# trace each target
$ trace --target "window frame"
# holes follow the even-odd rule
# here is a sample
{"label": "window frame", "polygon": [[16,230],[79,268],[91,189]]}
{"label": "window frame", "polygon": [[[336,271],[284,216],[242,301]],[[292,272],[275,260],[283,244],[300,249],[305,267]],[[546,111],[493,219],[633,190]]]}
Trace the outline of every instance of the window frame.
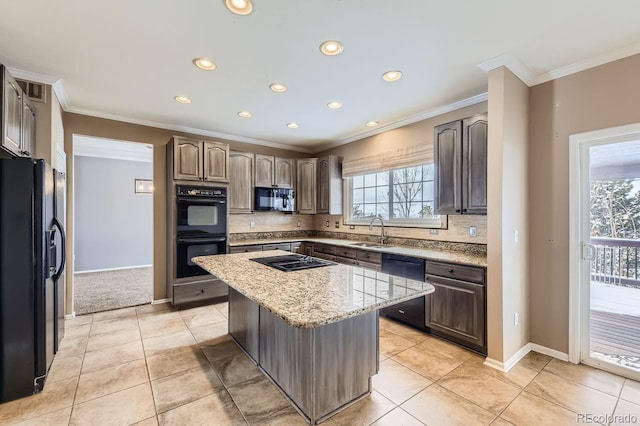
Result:
{"label": "window frame", "polygon": [[[394,227],[421,228],[428,229],[447,229],[448,219],[447,215],[434,215],[428,218],[416,219],[385,219],[385,226]],[[343,178],[343,224],[348,225],[369,225],[371,218],[356,219],[352,218],[353,204],[353,176]],[[412,167],[423,166],[425,165],[417,165],[415,166],[410,166],[399,169],[380,170],[376,172],[366,173],[360,176],[368,174],[389,172],[390,173],[395,170],[400,170]]]}

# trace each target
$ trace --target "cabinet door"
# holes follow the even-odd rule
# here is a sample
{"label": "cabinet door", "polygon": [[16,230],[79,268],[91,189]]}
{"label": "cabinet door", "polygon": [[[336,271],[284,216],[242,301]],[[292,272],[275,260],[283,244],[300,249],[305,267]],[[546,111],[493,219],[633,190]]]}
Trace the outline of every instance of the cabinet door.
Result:
{"label": "cabinet door", "polygon": [[317,210],[318,213],[329,213],[329,201],[330,193],[329,183],[329,157],[318,159],[317,172],[317,197],[318,195]]}
{"label": "cabinet door", "polygon": [[427,297],[428,306],[426,308],[426,324],[434,334],[438,334],[463,344],[470,345],[479,350],[485,347],[485,286],[431,275],[427,275],[427,279],[435,288],[435,292]]}
{"label": "cabinet door", "polygon": [[229,169],[229,175],[230,179],[228,197],[229,209],[229,213],[249,213],[252,211],[253,189],[254,156],[252,153],[236,152],[230,152]]}
{"label": "cabinet door", "polygon": [[461,188],[461,147],[462,143],[461,139],[462,125],[460,121],[458,121],[435,127],[434,134],[434,146],[435,166],[436,170],[435,177],[435,210],[436,214],[460,214],[462,208],[461,197],[462,193]]}
{"label": "cabinet door", "polygon": [[23,102],[22,123],[22,137],[21,154],[30,157],[34,156],[35,148],[36,126],[36,115],[35,108],[26,101]]}
{"label": "cabinet door", "polygon": [[227,144],[209,141],[205,141],[203,146],[204,152],[204,172],[203,176],[205,181],[228,182],[229,148]]}
{"label": "cabinet door", "polygon": [[462,213],[477,214],[487,214],[487,144],[488,126],[487,115],[483,114],[463,120],[463,142],[462,147],[463,151],[462,168],[463,173],[462,180],[462,190],[463,196]]}
{"label": "cabinet door", "polygon": [[203,156],[203,141],[198,141],[179,138],[174,138],[174,179],[179,180],[202,180],[203,174],[202,170]]}
{"label": "cabinet door", "polygon": [[273,156],[269,156],[260,154],[255,154],[255,187],[270,187],[274,185],[274,165],[275,160]]}
{"label": "cabinet door", "polygon": [[275,157],[275,163],[274,184],[280,188],[294,188],[295,164],[295,160],[293,159]]}
{"label": "cabinet door", "polygon": [[4,106],[3,104],[4,114],[4,124],[2,146],[17,155],[21,155],[21,132],[22,122],[21,118],[22,112],[22,94],[21,90],[17,84],[3,67],[4,82],[3,89]]}
{"label": "cabinet door", "polygon": [[316,185],[316,175],[317,159],[313,158],[308,159],[297,159],[297,189],[296,200],[298,212],[301,214],[315,214],[317,211],[316,204],[317,200]]}

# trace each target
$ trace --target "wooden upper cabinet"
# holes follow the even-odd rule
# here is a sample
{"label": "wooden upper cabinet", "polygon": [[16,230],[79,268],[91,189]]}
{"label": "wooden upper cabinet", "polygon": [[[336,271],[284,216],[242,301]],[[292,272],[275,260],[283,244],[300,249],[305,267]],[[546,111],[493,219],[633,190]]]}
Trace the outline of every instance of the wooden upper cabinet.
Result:
{"label": "wooden upper cabinet", "polygon": [[269,156],[261,154],[255,154],[255,187],[270,187],[274,185],[274,177],[275,159],[273,156]]}
{"label": "wooden upper cabinet", "polygon": [[319,158],[317,165],[317,213],[342,214],[342,180],[339,159],[335,154],[330,156]]}
{"label": "wooden upper cabinet", "polygon": [[435,210],[437,214],[487,214],[487,146],[488,128],[487,113],[435,127],[434,135],[435,177]]}
{"label": "wooden upper cabinet", "polygon": [[174,138],[174,179],[179,180],[191,180],[200,181],[203,177],[202,165],[203,151],[203,145],[202,141],[179,138]]}
{"label": "wooden upper cabinet", "polygon": [[295,159],[282,158],[260,154],[255,154],[255,187],[266,187],[293,188],[294,184],[295,166]]}
{"label": "wooden upper cabinet", "polygon": [[294,183],[296,171],[295,164],[295,159],[275,157],[274,176],[274,183],[276,187],[281,188],[294,188]]}
{"label": "wooden upper cabinet", "polygon": [[297,186],[296,197],[297,209],[300,214],[313,214],[317,213],[317,184],[316,171],[318,158],[309,158],[307,159],[299,159],[296,161],[297,165]]}
{"label": "wooden upper cabinet", "polygon": [[204,141],[204,181],[228,182],[229,149],[227,144],[209,141]]}
{"label": "wooden upper cabinet", "polygon": [[461,181],[462,177],[461,170],[461,150],[462,124],[460,120],[454,122],[445,124],[436,127],[434,137],[434,155],[436,172],[435,175],[435,210],[437,214],[460,214],[462,208],[461,195]]}
{"label": "wooden upper cabinet", "polygon": [[3,106],[3,132],[2,146],[11,152],[16,155],[22,155],[21,135],[22,119],[22,92],[20,88],[4,67],[2,67],[3,86],[2,90]]}
{"label": "wooden upper cabinet", "polygon": [[21,137],[22,137],[21,150],[22,155],[28,156],[30,157],[35,155],[36,127],[36,112],[33,106],[25,100],[23,103],[22,124]]}
{"label": "wooden upper cabinet", "polygon": [[254,171],[254,153],[234,152],[232,151],[229,156],[229,189],[228,193],[229,213],[249,213],[252,211]]}
{"label": "wooden upper cabinet", "polygon": [[488,124],[487,115],[483,114],[463,120],[463,142],[462,146],[463,156],[463,160],[462,169],[463,173],[462,184],[463,200],[462,209],[463,213],[476,214],[486,214],[487,210],[487,157],[488,135]]}
{"label": "wooden upper cabinet", "polygon": [[203,181],[214,182],[228,182],[229,158],[229,152],[228,145],[224,143],[212,141],[202,141],[189,139],[178,137],[174,137],[173,142],[173,148],[174,180],[181,180]]}

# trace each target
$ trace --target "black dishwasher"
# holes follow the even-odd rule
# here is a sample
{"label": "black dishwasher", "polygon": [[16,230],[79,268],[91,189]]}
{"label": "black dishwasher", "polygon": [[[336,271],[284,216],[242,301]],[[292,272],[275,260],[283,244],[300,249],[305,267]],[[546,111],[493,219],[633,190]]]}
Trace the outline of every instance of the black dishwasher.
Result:
{"label": "black dishwasher", "polygon": [[[392,275],[395,275],[420,281],[425,281],[425,261],[422,259],[392,254],[382,254],[382,263],[381,268],[382,272]],[[419,297],[411,300],[380,309],[381,314],[419,328],[425,330],[425,297]]]}

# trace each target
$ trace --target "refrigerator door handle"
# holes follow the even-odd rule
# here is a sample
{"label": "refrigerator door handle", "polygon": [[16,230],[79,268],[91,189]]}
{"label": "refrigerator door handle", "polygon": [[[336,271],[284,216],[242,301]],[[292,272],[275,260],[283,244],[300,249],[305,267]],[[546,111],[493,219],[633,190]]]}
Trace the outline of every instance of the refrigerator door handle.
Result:
{"label": "refrigerator door handle", "polygon": [[60,232],[61,238],[61,262],[59,267],[52,278],[56,282],[60,277],[64,269],[66,262],[66,236],[63,227],[56,217],[53,221],[54,226],[57,227]]}

